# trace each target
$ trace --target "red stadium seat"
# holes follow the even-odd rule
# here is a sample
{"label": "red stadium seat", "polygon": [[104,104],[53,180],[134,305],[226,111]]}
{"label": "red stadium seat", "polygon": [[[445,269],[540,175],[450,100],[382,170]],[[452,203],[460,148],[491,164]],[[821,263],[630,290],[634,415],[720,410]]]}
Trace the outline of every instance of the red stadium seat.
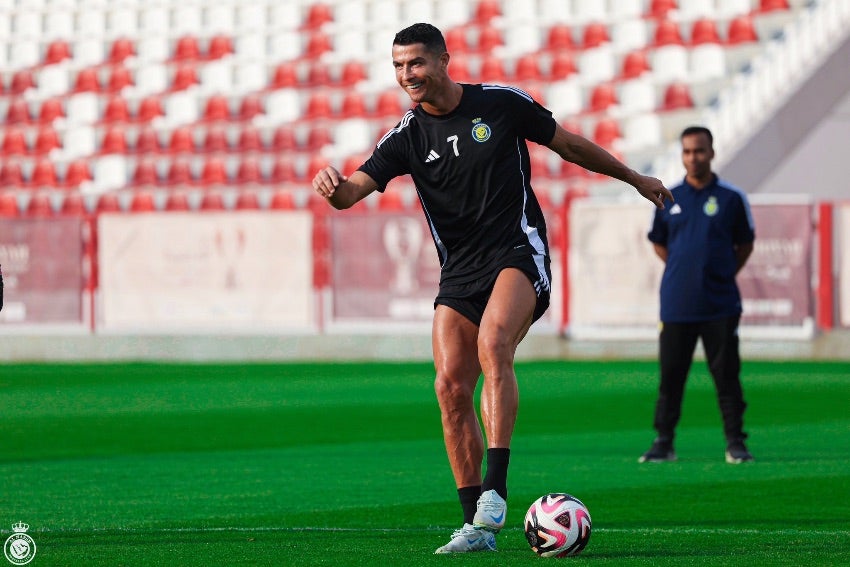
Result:
{"label": "red stadium seat", "polygon": [[569,52],[558,52],[553,55],[550,68],[549,79],[555,81],[565,79],[577,73],[578,69],[573,55]]}
{"label": "red stadium seat", "polygon": [[181,62],[190,61],[196,61],[201,59],[201,52],[198,38],[192,35],[185,35],[178,38],[173,52],[172,60]]}
{"label": "red stadium seat", "polygon": [[789,4],[787,0],[760,0],[759,5],[758,12],[766,12],[780,10],[789,10]]}
{"label": "red stadium seat", "polygon": [[273,89],[291,88],[297,86],[299,83],[298,77],[295,65],[290,62],[284,62],[276,65],[270,87]]}
{"label": "red stadium seat", "polygon": [[667,18],[669,12],[677,9],[677,4],[676,0],[652,0],[648,15],[653,18],[659,19],[663,19]]}
{"label": "red stadium seat", "polygon": [[78,159],[69,164],[63,181],[63,185],[68,188],[77,188],[85,182],[94,180],[88,162],[84,159]]}
{"label": "red stadium seat", "polygon": [[220,34],[212,37],[209,44],[207,58],[212,60],[219,59],[234,53],[234,49],[232,39],[228,36]]}
{"label": "red stadium seat", "polygon": [[333,113],[332,111],[331,100],[328,94],[324,92],[313,92],[309,97],[304,116],[306,119],[313,120],[317,119],[330,118]]}
{"label": "red stadium seat", "polygon": [[230,116],[229,102],[226,96],[222,94],[213,94],[208,98],[204,109],[203,118],[206,121],[222,121],[229,120]]}
{"label": "red stadium seat", "polygon": [[451,55],[466,53],[471,50],[468,36],[466,28],[460,27],[456,28],[453,28],[447,31],[444,38],[446,42],[448,51]]}
{"label": "red stadium seat", "polygon": [[148,191],[139,191],[134,193],[130,201],[129,210],[136,213],[145,212],[152,212],[156,210],[154,198],[152,193]]}
{"label": "red stadium seat", "polygon": [[155,130],[149,126],[143,126],[139,132],[134,147],[135,151],[142,154],[153,153],[159,153],[162,149],[159,138]]}
{"label": "red stadium seat", "polygon": [[331,84],[332,82],[329,68],[325,65],[318,61],[315,61],[309,66],[306,86],[315,88],[316,87],[325,87]]}
{"label": "red stadium seat", "polygon": [[205,135],[203,145],[203,150],[206,152],[225,152],[229,150],[229,145],[226,132],[220,127],[213,127],[208,129]]}
{"label": "red stadium seat", "polygon": [[[345,93],[340,106],[339,117],[342,118],[356,118],[365,117],[368,113],[365,101],[362,94],[354,90],[350,90]],[[452,75],[455,80],[459,80],[453,73]]]}
{"label": "red stadium seat", "polygon": [[672,110],[693,108],[694,104],[688,86],[682,83],[674,83],[667,86],[665,90],[662,110]]}
{"label": "red stadium seat", "polygon": [[261,209],[260,203],[257,194],[252,191],[240,191],[237,196],[234,206],[236,210],[257,210]]}
{"label": "red stadium seat", "polygon": [[477,45],[478,50],[487,53],[500,46],[504,45],[504,41],[500,30],[492,27],[483,27],[479,33]]}
{"label": "red stadium seat", "polygon": [[654,34],[654,38],[653,45],[657,47],[668,45],[683,45],[684,43],[680,31],[678,23],[671,20],[664,19],[658,21]]}
{"label": "red stadium seat", "polygon": [[484,83],[504,83],[507,79],[502,60],[495,56],[490,55],[485,57],[482,62],[479,71],[479,80]]}
{"label": "red stadium seat", "polygon": [[597,144],[606,148],[610,148],[615,140],[622,138],[622,134],[618,122],[612,118],[602,118],[595,124],[593,136],[593,141]]}
{"label": "red stadium seat", "polygon": [[171,154],[189,153],[193,153],[195,149],[193,133],[190,127],[185,126],[174,128],[169,139],[168,150]]}
{"label": "red stadium seat", "polygon": [[152,159],[148,158],[137,161],[131,184],[135,186],[157,185],[159,181],[156,164]]}
{"label": "red stadium seat", "polygon": [[582,37],[582,45],[584,49],[594,48],[610,42],[610,38],[607,27],[603,24],[598,22],[592,22],[584,27]]}
{"label": "red stadium seat", "polygon": [[42,126],[37,132],[35,144],[33,149],[34,153],[41,155],[46,154],[56,149],[60,149],[63,146],[55,129],[51,126]]}
{"label": "red stadium seat", "polygon": [[369,156],[359,155],[351,155],[346,158],[343,165],[342,173],[349,175],[358,169],[366,160]]}
{"label": "red stadium seat", "polygon": [[69,59],[72,59],[72,54],[68,42],[63,39],[56,39],[49,44],[47,48],[44,60],[44,64],[49,65],[56,64]]}
{"label": "red stadium seat", "polygon": [[30,186],[37,188],[48,187],[57,187],[58,181],[55,166],[51,160],[44,158],[37,160],[32,172],[30,182]]}
{"label": "red stadium seat", "polygon": [[742,15],[733,19],[729,24],[727,39],[728,45],[735,45],[745,43],[758,42],[758,37],[752,19],[747,15]]}
{"label": "red stadium seat", "polygon": [[187,195],[181,191],[173,191],[168,194],[165,202],[164,209],[168,211],[189,211],[190,207]]}
{"label": "red stadium seat", "polygon": [[189,163],[183,159],[179,158],[173,160],[169,167],[166,180],[169,185],[187,185],[192,183],[193,179]]}
{"label": "red stadium seat", "polygon": [[137,114],[137,120],[144,122],[148,122],[158,117],[164,116],[164,111],[161,98],[157,95],[149,95],[141,100]]}
{"label": "red stadium seat", "polygon": [[316,59],[328,52],[333,51],[333,47],[329,36],[322,32],[314,32],[309,34],[307,45],[304,51],[304,56],[309,59]]}
{"label": "red stadium seat", "polygon": [[273,134],[272,145],[272,149],[276,152],[290,151],[296,149],[298,145],[294,130],[289,125],[283,125],[276,128]]}
{"label": "red stadium seat", "polygon": [[0,187],[5,188],[10,188],[21,187],[25,184],[21,164],[16,161],[4,160],[0,166]]}
{"label": "red stadium seat", "polygon": [[2,145],[2,153],[4,156],[23,155],[27,153],[27,145],[25,136],[23,131],[17,128],[14,127],[6,129]]}
{"label": "red stadium seat", "polygon": [[104,110],[103,116],[103,120],[110,123],[115,122],[128,122],[131,118],[127,100],[118,94],[109,99]]}
{"label": "red stadium seat", "polygon": [[316,151],[333,143],[333,139],[329,128],[321,126],[314,126],[309,130],[307,139],[305,149],[312,151]]}
{"label": "red stadium seat", "polygon": [[690,45],[698,45],[710,43],[721,43],[716,24],[714,20],[707,18],[700,18],[693,23],[691,31]]}
{"label": "red stadium seat", "polygon": [[84,198],[79,192],[72,192],[64,195],[59,212],[61,215],[72,216],[84,216],[88,214]]}
{"label": "red stadium seat", "polygon": [[545,49],[556,53],[574,49],[575,45],[571,30],[569,26],[565,24],[554,24],[548,31],[545,45]]}
{"label": "red stadium seat", "polygon": [[404,211],[408,209],[407,205],[404,201],[401,194],[397,191],[389,190],[379,194],[377,206],[378,210],[385,211]]}
{"label": "red stadium seat", "polygon": [[469,68],[469,63],[467,57],[461,53],[460,54],[452,56],[449,67],[450,74],[453,80],[460,82],[472,82],[472,77]]}
{"label": "red stadium seat", "polygon": [[42,193],[33,193],[28,203],[25,211],[27,216],[36,217],[46,217],[53,216],[54,212],[49,195]]}
{"label": "red stadium seat", "polygon": [[617,104],[617,96],[614,86],[608,83],[603,83],[595,86],[591,93],[589,108],[590,112],[602,112],[606,110],[611,106]]}
{"label": "red stadium seat", "polygon": [[9,90],[11,95],[21,95],[29,89],[33,89],[37,87],[34,74],[30,69],[22,69],[13,74]]}
{"label": "red stadium seat", "polygon": [[61,100],[56,98],[51,98],[42,102],[39,112],[39,122],[43,124],[49,124],[58,118],[61,118],[65,116],[65,112]]}
{"label": "red stadium seat", "polygon": [[375,115],[379,117],[398,117],[400,118],[404,111],[403,107],[396,89],[385,91],[378,96],[375,111]]}
{"label": "red stadium seat", "polygon": [[356,61],[348,61],[343,66],[340,76],[339,83],[343,86],[351,87],[364,80],[367,78],[367,73],[363,63]]}
{"label": "red stadium seat", "polygon": [[269,208],[277,210],[292,210],[296,208],[295,200],[292,192],[285,189],[280,189],[274,193],[269,203]]}
{"label": "red stadium seat", "polygon": [[98,199],[96,206],[96,213],[115,212],[121,212],[122,210],[118,196],[114,193],[103,193]]}
{"label": "red stadium seat", "polygon": [[242,98],[239,108],[239,112],[238,117],[240,120],[247,121],[264,114],[263,102],[260,96],[256,94],[248,94]]}
{"label": "red stadium seat", "polygon": [[254,127],[250,126],[246,126],[240,131],[237,146],[238,150],[243,153],[258,152],[265,150],[260,131]]}
{"label": "red stadium seat", "polygon": [[264,181],[259,161],[256,158],[246,157],[240,163],[237,171],[236,182],[242,184],[258,184]]}
{"label": "red stadium seat", "polygon": [[172,80],[170,90],[175,91],[185,90],[192,86],[199,84],[199,80],[195,66],[191,64],[182,64],[177,70]]}
{"label": "red stadium seat", "polygon": [[497,0],[479,0],[476,6],[473,18],[473,23],[480,25],[485,25],[490,23],[495,18],[501,16],[501,9]]}
{"label": "red stadium seat", "polygon": [[542,78],[538,61],[538,57],[534,55],[528,54],[521,57],[517,60],[514,72],[514,79],[518,81],[534,81],[539,80]]}
{"label": "red stadium seat", "polygon": [[18,215],[19,211],[16,195],[12,192],[2,192],[0,195],[0,216],[5,217],[14,217]]}
{"label": "red stadium seat", "polygon": [[634,79],[651,70],[651,67],[646,52],[642,50],[637,50],[629,53],[623,58],[622,69],[620,79]]}
{"label": "red stadium seat", "polygon": [[273,167],[270,180],[274,184],[282,184],[294,182],[298,176],[293,162],[289,157],[281,156],[276,161]]}
{"label": "red stadium seat", "polygon": [[218,158],[214,157],[208,159],[204,162],[201,174],[200,183],[206,186],[223,185],[228,182],[228,177],[226,167],[224,161]]}
{"label": "red stadium seat", "polygon": [[13,98],[10,102],[6,114],[5,123],[10,125],[17,124],[28,124],[31,120],[29,106],[24,98]]}
{"label": "red stadium seat", "polygon": [[135,55],[135,47],[133,41],[125,37],[115,39],[110,48],[110,52],[108,58],[108,62],[112,64],[122,64],[126,59]]}
{"label": "red stadium seat", "polygon": [[226,209],[222,195],[217,191],[204,191],[199,206],[200,210],[209,211],[221,211]]}
{"label": "red stadium seat", "polygon": [[98,72],[95,68],[85,68],[80,70],[76,76],[73,91],[74,93],[89,92],[100,92],[101,88]]}
{"label": "red stadium seat", "polygon": [[113,68],[108,80],[107,89],[110,92],[114,93],[119,92],[125,88],[134,85],[131,72],[125,66],[117,66]]}
{"label": "red stadium seat", "polygon": [[125,129],[120,126],[112,126],[107,129],[101,144],[100,153],[105,154],[122,154],[127,153],[128,147]]}
{"label": "red stadium seat", "polygon": [[320,27],[325,24],[333,21],[333,16],[331,8],[327,5],[323,3],[315,3],[310,6],[306,17],[303,26],[306,29],[315,29]]}

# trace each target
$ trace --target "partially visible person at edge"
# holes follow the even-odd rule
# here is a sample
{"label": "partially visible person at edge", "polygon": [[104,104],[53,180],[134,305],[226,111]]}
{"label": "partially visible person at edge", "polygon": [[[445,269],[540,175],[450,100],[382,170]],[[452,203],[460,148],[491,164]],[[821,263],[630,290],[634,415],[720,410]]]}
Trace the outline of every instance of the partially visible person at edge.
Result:
{"label": "partially visible person at edge", "polygon": [[692,126],[681,133],[682,161],[687,173],[683,182],[671,190],[676,202],[668,208],[656,211],[648,237],[665,266],[660,288],[660,312],[661,328],[659,338],[660,384],[654,420],[657,437],[649,450],[640,457],[639,462],[676,461],[674,447],[675,429],[680,418],[685,385],[698,339],[702,340],[706,361],[715,385],[724,427],[726,446],[725,458],[728,463],[736,464],[754,460],[745,443],[747,436],[743,428],[743,416],[746,408],[740,378],[741,365],[738,329],[743,306],[735,278],[753,252],[755,235],[754,223],[747,197],[740,189],[721,179],[712,170],[711,163],[714,157],[713,135],[706,127]]}
{"label": "partially visible person at edge", "polygon": [[[348,177],[330,166],[316,173],[311,185],[335,209],[347,209],[376,190],[383,192],[391,178],[411,174],[434,241],[441,266],[441,279],[435,303],[432,332],[436,393],[441,411],[444,440],[463,515],[463,525],[437,553],[496,550],[495,535],[505,524],[510,444],[518,408],[518,388],[514,368],[515,350],[535,320],[548,308],[551,285],[550,257],[544,216],[530,185],[530,166],[526,140],[549,147],[567,161],[626,182],[658,207],[673,197],[659,180],[638,174],[593,143],[560,127],[550,113],[518,87],[455,83],[449,76],[450,57],[441,31],[429,24],[419,23],[398,32],[392,45],[392,60],[398,83],[415,105],[379,141],[370,158]],[[475,409],[474,393],[481,373],[484,377],[480,404],[487,449],[487,474],[481,478],[485,443]]]}

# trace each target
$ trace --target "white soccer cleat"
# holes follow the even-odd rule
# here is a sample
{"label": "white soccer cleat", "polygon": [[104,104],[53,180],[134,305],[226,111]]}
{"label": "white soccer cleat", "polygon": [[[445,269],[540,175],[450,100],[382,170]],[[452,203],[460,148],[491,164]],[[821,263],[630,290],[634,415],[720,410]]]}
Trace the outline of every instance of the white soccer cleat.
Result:
{"label": "white soccer cleat", "polygon": [[495,533],[499,532],[505,524],[506,512],[506,501],[494,490],[488,490],[481,495],[477,502],[477,510],[473,520],[473,527],[483,529]]}
{"label": "white soccer cleat", "polygon": [[483,529],[479,529],[470,524],[464,524],[463,528],[453,532],[451,541],[447,544],[437,549],[434,554],[460,553],[482,551],[496,551],[496,546],[495,535],[491,532]]}

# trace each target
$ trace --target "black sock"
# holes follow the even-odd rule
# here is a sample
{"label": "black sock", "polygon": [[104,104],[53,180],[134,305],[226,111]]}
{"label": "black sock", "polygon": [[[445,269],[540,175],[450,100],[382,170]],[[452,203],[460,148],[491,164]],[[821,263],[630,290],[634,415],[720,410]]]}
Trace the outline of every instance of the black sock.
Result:
{"label": "black sock", "polygon": [[487,470],[482,485],[482,492],[493,489],[503,498],[507,501],[507,474],[510,455],[510,449],[506,448],[491,448],[487,450]]}
{"label": "black sock", "polygon": [[457,490],[463,512],[464,523],[472,524],[477,508],[477,501],[481,494],[481,485],[458,488]]}

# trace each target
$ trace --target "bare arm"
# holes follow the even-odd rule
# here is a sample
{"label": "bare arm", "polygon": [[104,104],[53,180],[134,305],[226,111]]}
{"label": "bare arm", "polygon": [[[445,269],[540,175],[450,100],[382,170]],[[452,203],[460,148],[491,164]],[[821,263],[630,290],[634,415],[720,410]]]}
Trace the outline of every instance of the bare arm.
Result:
{"label": "bare arm", "polygon": [[657,243],[653,243],[654,250],[657,256],[665,263],[666,263],[668,255],[668,251],[666,247],[662,245]]}
{"label": "bare arm", "polygon": [[564,160],[569,161],[591,171],[603,174],[630,184],[645,198],[655,204],[657,208],[664,209],[664,199],[674,200],[672,194],[663,185],[660,180],[652,177],[641,175],[618,160],[607,151],[583,137],[568,131],[557,124],[555,133],[548,147],[560,155]]}
{"label": "bare arm", "polygon": [[735,248],[735,252],[737,261],[737,265],[736,274],[743,268],[753,251],[754,247],[754,243],[751,242],[747,244],[737,245]]}
{"label": "bare arm", "polygon": [[349,177],[343,175],[333,167],[329,166],[319,171],[314,177],[312,183],[315,191],[326,199],[330,205],[337,209],[347,209],[366,197],[378,188],[377,183],[368,175],[360,170],[356,171]]}

